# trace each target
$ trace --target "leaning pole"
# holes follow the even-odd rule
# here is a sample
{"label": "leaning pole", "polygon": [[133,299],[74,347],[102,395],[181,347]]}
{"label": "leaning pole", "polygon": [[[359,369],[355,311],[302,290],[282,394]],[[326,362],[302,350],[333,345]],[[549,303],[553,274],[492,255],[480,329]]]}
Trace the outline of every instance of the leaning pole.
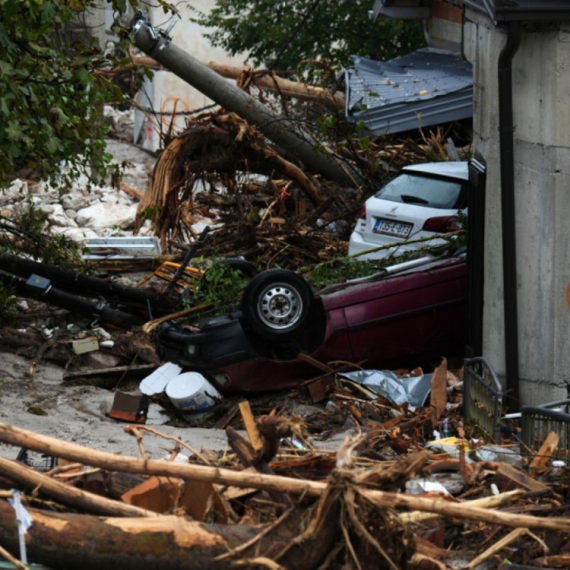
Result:
{"label": "leaning pole", "polygon": [[349,164],[343,161],[319,141],[290,120],[275,114],[265,105],[230,82],[201,62],[180,48],[172,44],[170,37],[161,30],[154,28],[145,16],[139,15],[130,22],[130,30],[135,44],[138,48],[189,84],[227,110],[235,113],[257,127],[267,138],[306,165],[310,170],[342,185],[354,187],[359,185],[360,175]]}

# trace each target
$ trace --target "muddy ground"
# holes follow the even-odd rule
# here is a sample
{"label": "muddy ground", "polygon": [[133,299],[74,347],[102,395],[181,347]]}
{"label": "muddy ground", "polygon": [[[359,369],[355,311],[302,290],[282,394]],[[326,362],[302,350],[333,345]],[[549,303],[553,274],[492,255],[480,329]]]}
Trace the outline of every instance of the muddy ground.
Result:
{"label": "muddy ground", "polygon": [[[123,430],[126,425],[107,416],[112,406],[114,395],[112,391],[94,386],[70,385],[63,380],[63,368],[47,363],[40,363],[32,376],[30,370],[33,363],[26,358],[10,353],[0,353],[2,368],[0,372],[0,421],[22,428],[100,450],[136,456],[138,452],[137,441]],[[165,425],[151,426],[163,433],[178,437],[196,449],[224,450],[226,444],[225,432],[219,429],[183,428]],[[152,458],[159,459],[167,456],[174,443],[150,434],[144,438],[145,448]],[[0,454],[5,457],[15,457],[20,450],[0,443]],[[131,389],[135,386],[123,386]]]}

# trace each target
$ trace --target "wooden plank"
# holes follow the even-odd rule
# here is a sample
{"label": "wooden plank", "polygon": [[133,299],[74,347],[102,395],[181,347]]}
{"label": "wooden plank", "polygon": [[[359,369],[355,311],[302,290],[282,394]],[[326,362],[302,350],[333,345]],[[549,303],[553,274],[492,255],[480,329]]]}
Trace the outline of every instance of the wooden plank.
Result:
{"label": "wooden plank", "polygon": [[247,400],[241,400],[238,404],[243,421],[251,443],[256,452],[262,449],[263,445],[255,420],[251,411],[250,405]]}
{"label": "wooden plank", "polygon": [[540,469],[545,467],[558,447],[560,440],[560,436],[554,432],[550,432],[532,461],[529,467],[530,470]]}
{"label": "wooden plank", "polygon": [[501,463],[494,477],[495,482],[501,491],[507,491],[522,487],[525,490],[533,492],[545,492],[549,490],[549,487],[545,484],[515,468],[514,466],[506,463]]}

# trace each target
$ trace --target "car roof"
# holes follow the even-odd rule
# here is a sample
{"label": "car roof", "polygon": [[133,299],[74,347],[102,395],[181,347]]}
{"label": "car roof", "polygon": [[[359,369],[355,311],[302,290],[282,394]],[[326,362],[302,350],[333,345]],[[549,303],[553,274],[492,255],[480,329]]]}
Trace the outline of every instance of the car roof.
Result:
{"label": "car roof", "polygon": [[442,176],[459,179],[467,181],[469,173],[468,170],[468,161],[451,161],[447,162],[435,162],[404,166],[401,171],[409,173],[414,172]]}

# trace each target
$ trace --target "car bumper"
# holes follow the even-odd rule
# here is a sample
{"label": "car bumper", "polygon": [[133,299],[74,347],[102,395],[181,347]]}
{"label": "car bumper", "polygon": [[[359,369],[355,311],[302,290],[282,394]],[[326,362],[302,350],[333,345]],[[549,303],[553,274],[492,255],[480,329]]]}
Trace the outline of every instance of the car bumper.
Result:
{"label": "car bumper", "polygon": [[200,371],[206,371],[237,363],[258,356],[247,340],[242,328],[240,320],[228,318],[197,332],[186,330],[176,325],[167,326],[160,331],[158,339],[159,352],[163,360],[174,362],[185,368]]}
{"label": "car bumper", "polygon": [[[359,254],[358,259],[383,259],[390,256],[396,257],[404,253],[415,251],[424,247],[434,247],[446,244],[446,240],[435,237],[429,241],[416,243],[406,243],[402,240],[401,242],[396,241],[394,245],[386,244],[376,244],[366,241],[361,233],[354,231],[350,238],[348,251],[349,255]],[[413,240],[428,238],[434,234],[424,231],[414,236]],[[378,250],[368,253],[363,253],[374,249]],[[376,249],[381,247],[384,249]]]}

